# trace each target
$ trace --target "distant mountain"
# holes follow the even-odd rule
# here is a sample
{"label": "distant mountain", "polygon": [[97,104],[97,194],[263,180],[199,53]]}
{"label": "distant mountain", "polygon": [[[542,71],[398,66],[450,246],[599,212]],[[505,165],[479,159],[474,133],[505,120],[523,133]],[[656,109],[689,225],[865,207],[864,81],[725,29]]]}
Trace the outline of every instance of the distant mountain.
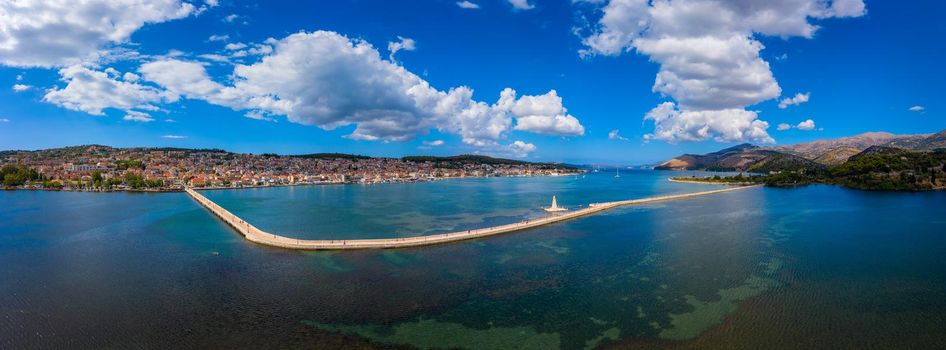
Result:
{"label": "distant mountain", "polygon": [[703,155],[686,154],[676,157],[661,164],[654,169],[671,170],[704,170],[764,172],[795,171],[817,172],[844,164],[854,156],[872,154],[871,152],[884,152],[888,154],[899,149],[926,151],[941,149],[946,149],[946,130],[934,134],[912,135],[897,135],[885,132],[870,132],[843,138],[828,140],[822,140],[792,145],[768,147],[759,147],[749,144],[743,144]]}
{"label": "distant mountain", "polygon": [[842,164],[848,160],[848,158],[861,152],[864,149],[852,147],[843,146],[829,151],[817,157],[812,161],[828,166],[832,166]]}
{"label": "distant mountain", "polygon": [[[844,152],[841,152],[833,157],[829,156],[824,160],[829,160],[838,164],[836,157],[841,154],[851,153],[856,154],[852,149],[863,150],[871,146],[884,145],[894,143],[901,143],[906,144],[924,139],[930,135],[897,135],[886,132],[868,132],[853,136],[835,139],[819,140],[811,142],[791,145],[771,147],[770,149],[785,153],[794,154],[805,158],[814,160],[838,149],[847,148]],[[901,147],[904,148],[909,148],[913,149],[913,147]],[[826,162],[821,164],[831,165]]]}
{"label": "distant mountain", "polygon": [[898,142],[893,142],[886,144],[886,146],[911,149],[920,150],[933,150],[946,148],[946,130],[942,131],[924,138]]}
{"label": "distant mountain", "polygon": [[762,149],[757,146],[746,143],[703,155],[686,154],[676,157],[661,164],[654,169],[663,170],[694,170],[701,169],[723,171],[744,170],[759,161],[774,155],[778,154],[778,152]]}

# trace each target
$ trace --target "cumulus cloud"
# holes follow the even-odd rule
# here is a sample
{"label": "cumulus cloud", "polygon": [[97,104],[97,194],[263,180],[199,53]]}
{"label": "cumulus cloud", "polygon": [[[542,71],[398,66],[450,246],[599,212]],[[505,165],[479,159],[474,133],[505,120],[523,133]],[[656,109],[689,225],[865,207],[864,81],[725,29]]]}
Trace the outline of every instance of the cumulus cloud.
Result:
{"label": "cumulus cloud", "polygon": [[778,107],[781,109],[785,109],[790,106],[805,103],[809,101],[810,93],[796,93],[795,97],[786,98],[782,99],[779,103]]}
{"label": "cumulus cloud", "polygon": [[562,103],[562,99],[554,89],[543,95],[533,96],[523,96],[511,104],[512,111],[517,117],[516,129],[540,134],[574,136],[584,135],[584,128],[574,116],[568,114]]}
{"label": "cumulus cloud", "polygon": [[429,146],[440,146],[444,144],[444,141],[442,140],[436,140],[432,141],[424,141],[423,144]]}
{"label": "cumulus cloud", "polygon": [[909,108],[910,111],[920,112],[925,110],[925,107],[917,105],[916,105]]}
{"label": "cumulus cloud", "polygon": [[462,86],[443,91],[434,88],[426,81],[393,62],[382,59],[379,52],[365,41],[351,39],[333,32],[318,31],[310,33],[303,32],[270,42],[275,46],[274,51],[253,64],[234,66],[232,85],[224,85],[211,79],[202,64],[174,59],[164,59],[143,64],[139,71],[145,79],[156,83],[173,93],[238,110],[248,110],[258,117],[285,116],[290,122],[317,126],[329,130],[348,125],[355,125],[354,131],[347,136],[351,139],[405,141],[434,129],[460,135],[464,143],[481,147],[496,146],[511,130],[515,118],[518,130],[554,135],[581,135],[584,129],[575,117],[567,114],[560,97],[553,90],[544,95],[517,97],[513,89],[504,89],[495,104],[476,101],[470,88]]}
{"label": "cumulus cloud", "polygon": [[533,152],[538,148],[534,144],[528,143],[518,140],[517,140],[512,143],[508,145],[509,151],[513,156],[520,157],[525,157],[532,152]]}
{"label": "cumulus cloud", "polygon": [[[782,93],[767,63],[760,55],[763,45],[753,37],[757,35],[812,38],[818,27],[809,23],[809,19],[862,16],[865,12],[863,0],[824,1],[820,0],[726,1],[704,0],[583,0],[600,7],[601,17],[582,40],[585,48],[580,51],[581,56],[616,55],[635,50],[661,65],[652,89],[675,100],[679,106],[655,108],[644,120],[655,120],[655,132],[648,138],[672,141],[713,139],[729,141],[771,140],[765,130],[768,124],[757,120],[757,114],[744,108],[777,97]],[[654,118],[653,111],[663,111],[662,118]],[[743,129],[732,130],[735,124]]]}
{"label": "cumulus cloud", "polygon": [[530,10],[534,8],[535,6],[529,3],[528,0],[507,0],[513,7],[514,8],[518,10]]}
{"label": "cumulus cloud", "polygon": [[497,157],[514,158],[524,158],[533,152],[537,150],[537,148],[534,144],[525,142],[520,140],[517,140],[508,144],[493,144],[483,147],[475,153],[489,155]]}
{"label": "cumulus cloud", "polygon": [[479,9],[480,7],[479,5],[470,1],[465,0],[463,1],[456,2],[456,5],[461,8],[466,9]]}
{"label": "cumulus cloud", "polygon": [[815,129],[815,123],[812,119],[808,119],[796,125],[796,128],[800,130],[810,131]]}
{"label": "cumulus cloud", "polygon": [[29,90],[33,87],[32,86],[23,84],[15,84],[12,86],[12,90],[15,92],[21,92]]}
{"label": "cumulus cloud", "polygon": [[808,119],[793,126],[789,124],[785,123],[781,123],[777,126],[777,130],[782,131],[788,130],[794,128],[800,130],[809,131],[817,129],[815,123],[812,119]]}
{"label": "cumulus cloud", "polygon": [[129,82],[137,82],[140,78],[140,76],[136,74],[130,72],[126,72],[122,77],[123,80]]}
{"label": "cumulus cloud", "polygon": [[247,45],[243,43],[229,43],[225,45],[224,49],[230,51],[234,51],[242,49],[247,47]]}
{"label": "cumulus cloud", "polygon": [[757,112],[738,108],[718,110],[680,110],[671,102],[665,102],[653,109],[645,115],[644,120],[654,121],[654,132],[644,136],[645,140],[662,140],[671,143],[677,143],[683,141],[701,141],[711,139],[720,142],[735,142],[750,141],[762,143],[774,143],[774,139],[767,134],[768,123],[757,119]]}
{"label": "cumulus cloud", "polygon": [[407,51],[413,51],[416,49],[415,42],[413,39],[398,36],[399,41],[395,42],[388,42],[389,60],[394,61],[394,56],[397,52],[402,50]]}
{"label": "cumulus cloud", "polygon": [[625,141],[629,140],[627,138],[620,135],[618,129],[613,129],[615,130],[611,130],[608,134],[608,138],[611,140],[616,140]]}
{"label": "cumulus cloud", "polygon": [[236,14],[231,14],[224,17],[223,20],[228,23],[232,23],[237,20],[240,16]]}
{"label": "cumulus cloud", "polygon": [[71,65],[103,55],[99,50],[107,45],[125,42],[136,31],[146,24],[163,22],[186,17],[195,12],[194,5],[176,0],[158,0],[148,1],[126,0],[91,0],[78,2],[65,0],[0,1],[0,64],[18,67],[60,67]]}
{"label": "cumulus cloud", "polygon": [[64,88],[53,88],[47,91],[43,99],[47,102],[69,109],[88,113],[94,115],[103,115],[103,109],[112,108],[134,114],[133,110],[154,111],[159,109],[156,104],[178,101],[177,95],[152,87],[143,85],[133,82],[117,80],[105,72],[92,70],[82,66],[70,66],[60,70],[61,80],[67,84]]}

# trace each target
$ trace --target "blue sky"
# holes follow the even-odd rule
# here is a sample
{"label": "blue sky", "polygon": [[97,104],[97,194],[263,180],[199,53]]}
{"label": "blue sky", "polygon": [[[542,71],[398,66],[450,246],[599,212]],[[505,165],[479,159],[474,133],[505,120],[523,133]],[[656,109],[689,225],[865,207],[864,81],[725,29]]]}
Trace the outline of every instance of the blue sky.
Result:
{"label": "blue sky", "polygon": [[[608,2],[469,0],[479,8],[462,8],[457,1],[323,1],[302,5],[294,1],[201,1],[159,0],[143,11],[121,1],[106,1],[92,9],[24,2],[20,8],[0,4],[0,81],[8,86],[0,90],[0,149],[33,149],[92,143],[120,146],[212,147],[251,153],[347,152],[380,156],[476,153],[549,161],[640,164],[659,161],[681,153],[704,153],[742,142],[787,144],[873,131],[928,133],[946,129],[942,115],[943,48],[946,26],[938,17],[946,8],[941,1],[917,1],[908,5],[885,2],[790,0],[772,1],[762,9],[733,1],[674,0],[666,1],[625,0]],[[389,43],[404,45],[391,59]],[[798,96],[795,104],[779,102]]]}

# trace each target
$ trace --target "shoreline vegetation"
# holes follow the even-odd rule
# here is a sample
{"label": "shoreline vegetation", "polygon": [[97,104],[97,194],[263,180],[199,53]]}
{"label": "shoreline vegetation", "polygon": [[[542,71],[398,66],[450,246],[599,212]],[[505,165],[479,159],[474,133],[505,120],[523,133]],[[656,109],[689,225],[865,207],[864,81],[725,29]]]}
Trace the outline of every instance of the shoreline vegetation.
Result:
{"label": "shoreline vegetation", "polygon": [[[826,184],[871,191],[921,191],[946,189],[946,131],[931,135],[885,136],[869,135],[836,140],[818,141],[806,144],[765,148],[745,144],[702,155],[685,154],[658,165],[655,170],[696,170],[740,172],[736,175],[701,177],[671,177],[671,181],[719,184],[762,184],[774,187],[791,187],[812,184]],[[861,148],[852,147],[885,141],[884,145],[872,145]]]}
{"label": "shoreline vegetation", "polygon": [[836,185],[856,189],[872,191],[919,191],[946,190],[946,150],[939,150],[928,152],[879,147],[873,147],[853,157],[844,163],[836,166],[813,169],[771,170],[767,173],[758,173],[746,175],[742,173],[733,176],[691,177],[671,177],[669,181],[714,184],[741,185],[762,184],[773,187],[793,187],[814,184]]}

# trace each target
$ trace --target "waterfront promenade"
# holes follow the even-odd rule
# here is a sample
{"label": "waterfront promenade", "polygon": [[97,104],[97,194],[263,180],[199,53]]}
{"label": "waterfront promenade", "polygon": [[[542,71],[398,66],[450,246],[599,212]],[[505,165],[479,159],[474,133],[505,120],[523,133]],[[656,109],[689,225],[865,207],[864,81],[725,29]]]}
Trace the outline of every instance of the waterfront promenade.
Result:
{"label": "waterfront promenade", "polygon": [[735,187],[691,193],[591,204],[587,207],[548,216],[544,218],[523,221],[515,223],[478,229],[439,234],[399,238],[377,239],[317,240],[305,240],[286,237],[263,231],[233,214],[191,188],[186,188],[185,192],[225,222],[237,230],[249,241],[268,246],[301,250],[341,250],[364,249],[384,249],[414,247],[448,243],[523,230],[589,215],[606,210],[629,205],[688,198],[759,187],[759,185]]}

